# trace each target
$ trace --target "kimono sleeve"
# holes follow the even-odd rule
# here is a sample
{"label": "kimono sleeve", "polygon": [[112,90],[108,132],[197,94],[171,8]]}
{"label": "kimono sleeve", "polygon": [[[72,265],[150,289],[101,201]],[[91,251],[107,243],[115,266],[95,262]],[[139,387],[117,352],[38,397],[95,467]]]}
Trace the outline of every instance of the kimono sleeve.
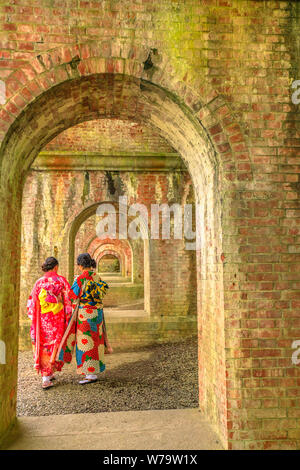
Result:
{"label": "kimono sleeve", "polygon": [[30,320],[32,321],[33,317],[34,317],[36,308],[37,290],[37,284],[35,284],[28,299],[27,304],[27,314]]}
{"label": "kimono sleeve", "polygon": [[81,289],[84,278],[85,277],[77,276],[74,280],[74,281],[69,291],[69,299],[72,305],[72,303],[73,303],[77,300],[81,293]]}
{"label": "kimono sleeve", "polygon": [[95,301],[100,300],[102,300],[105,295],[107,292],[107,290],[109,287],[107,283],[101,280],[95,282],[95,287],[93,291],[93,297]]}
{"label": "kimono sleeve", "polygon": [[61,278],[63,285],[63,289],[62,294],[63,292],[64,307],[67,318],[68,320],[71,315],[72,313],[72,304],[70,298],[70,292],[71,288],[69,283],[66,278],[65,279],[62,275]]}

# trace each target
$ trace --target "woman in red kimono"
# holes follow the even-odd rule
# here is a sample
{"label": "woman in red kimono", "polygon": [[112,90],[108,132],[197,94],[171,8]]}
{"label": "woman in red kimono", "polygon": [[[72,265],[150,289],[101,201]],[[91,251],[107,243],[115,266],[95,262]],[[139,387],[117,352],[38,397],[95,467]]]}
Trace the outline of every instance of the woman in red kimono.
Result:
{"label": "woman in red kimono", "polygon": [[30,295],[27,306],[27,313],[32,322],[30,333],[31,337],[34,355],[34,366],[38,373],[41,372],[42,378],[42,388],[46,389],[53,386],[54,372],[62,370],[63,362],[55,359],[58,347],[60,343],[72,312],[72,307],[69,298],[70,286],[67,280],[62,276],[58,274],[58,261],[53,257],[48,257],[42,267],[44,272],[44,276],[37,280]]}

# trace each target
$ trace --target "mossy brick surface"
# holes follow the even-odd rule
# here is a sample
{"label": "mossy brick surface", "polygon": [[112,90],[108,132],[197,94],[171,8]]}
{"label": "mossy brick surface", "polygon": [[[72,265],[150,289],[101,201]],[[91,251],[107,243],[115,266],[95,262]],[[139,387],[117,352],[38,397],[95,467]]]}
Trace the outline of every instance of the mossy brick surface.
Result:
{"label": "mossy brick surface", "polygon": [[[6,85],[6,102],[0,105],[0,138],[1,142],[0,255],[10,263],[1,263],[0,318],[0,339],[6,342],[6,365],[0,364],[0,436],[4,435],[15,420],[20,268],[26,261],[21,252],[22,237],[31,237],[42,257],[44,247],[32,233],[21,228],[21,203],[31,198],[27,218],[42,216],[34,206],[36,190],[22,192],[24,180],[32,162],[42,149],[63,131],[84,122],[99,120],[114,121],[103,125],[103,137],[108,135],[108,126],[121,121],[134,124],[133,133],[142,127],[151,129],[130,142],[134,154],[139,146],[150,152],[162,136],[167,154],[171,147],[185,163],[200,207],[201,225],[201,245],[191,268],[183,269],[181,280],[197,294],[197,314],[199,346],[199,406],[207,418],[215,424],[224,445],[231,449],[299,449],[299,365],[291,363],[293,341],[300,339],[299,236],[299,105],[292,102],[292,82],[300,78],[299,42],[300,4],[296,1],[190,0],[186,2],[161,1],[94,1],[3,0],[0,6],[0,78]],[[168,287],[167,267],[175,272],[182,260],[171,258],[176,249],[167,243],[165,251],[159,244],[148,250],[154,261],[148,276],[158,289],[150,291],[150,310],[159,315],[158,291]],[[93,183],[78,169],[78,180],[65,186],[51,179],[41,194],[45,200],[67,194],[72,201],[80,187],[80,210],[85,210]],[[65,216],[62,204],[56,214],[59,230],[54,235],[53,243],[61,237],[60,223]],[[175,305],[188,316],[189,309],[174,290]],[[149,175],[147,194],[162,194]],[[139,183],[133,174],[127,187],[136,192]],[[109,189],[113,180],[122,191],[120,180],[109,173]],[[170,304],[164,301],[162,315],[171,315]],[[163,256],[166,275],[162,276],[158,252]],[[70,259],[61,257],[61,263],[67,271]],[[32,258],[31,270],[40,261],[37,256]],[[109,157],[123,145],[120,139]],[[91,138],[88,128],[84,132],[89,143]],[[131,135],[128,123],[124,135]]]}

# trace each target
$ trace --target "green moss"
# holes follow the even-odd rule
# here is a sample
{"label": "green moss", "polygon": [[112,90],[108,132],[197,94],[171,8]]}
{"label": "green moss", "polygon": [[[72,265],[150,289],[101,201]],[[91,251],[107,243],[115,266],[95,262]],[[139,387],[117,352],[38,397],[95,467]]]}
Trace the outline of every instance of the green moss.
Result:
{"label": "green moss", "polygon": [[85,172],[84,182],[83,186],[82,197],[81,196],[82,204],[84,205],[87,198],[88,198],[90,191],[90,178],[88,170],[87,172]]}
{"label": "green moss", "polygon": [[[202,49],[206,49],[206,44],[203,34],[199,29],[200,16],[193,11],[196,6],[187,4],[185,2],[168,5],[168,9],[160,9],[155,13],[154,20],[160,27],[161,41],[166,44],[166,50],[169,50],[172,60],[172,67],[179,78],[187,77],[192,71],[196,67],[198,74],[201,73],[201,68],[207,67],[207,59],[202,53]],[[199,54],[194,54],[195,50]],[[201,49],[198,45],[201,44]]]}

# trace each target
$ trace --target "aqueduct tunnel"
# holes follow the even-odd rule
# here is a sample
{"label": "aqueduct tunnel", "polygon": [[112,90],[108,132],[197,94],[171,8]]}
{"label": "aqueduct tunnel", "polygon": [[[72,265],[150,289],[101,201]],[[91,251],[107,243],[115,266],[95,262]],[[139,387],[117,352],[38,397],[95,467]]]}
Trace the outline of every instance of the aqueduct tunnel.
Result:
{"label": "aqueduct tunnel", "polygon": [[[115,203],[112,192],[120,194],[124,182],[134,202],[136,179],[129,177],[133,168],[141,169],[139,178],[151,171],[148,195],[162,200],[172,179],[167,177],[168,172],[180,175],[183,188],[190,178],[199,212],[200,245],[195,260],[178,248],[182,269],[178,277],[174,278],[175,253],[169,245],[167,253],[159,243],[142,247],[144,256],[144,278],[138,281],[144,286],[144,306],[148,321],[155,321],[157,313],[157,293],[150,288],[159,280],[157,273],[165,254],[173,261],[165,266],[165,275],[178,284],[188,276],[183,293],[189,298],[190,282],[196,285],[199,362],[199,407],[210,422],[214,423],[225,446],[231,449],[299,449],[299,364],[292,362],[293,345],[299,338],[299,104],[291,100],[293,82],[300,78],[299,43],[300,2],[217,0],[123,2],[93,0],[60,2],[4,0],[1,4],[0,67],[1,231],[0,244],[1,262],[0,345],[5,344],[5,359],[0,365],[0,436],[3,440],[16,423],[17,362],[19,337],[25,337],[26,321],[19,323],[19,313],[28,287],[24,272],[34,275],[40,257],[55,246],[66,275],[74,265],[76,239],[96,213],[95,204],[101,200]],[[137,147],[131,147],[126,155],[114,155],[115,149],[103,159],[89,154],[86,147],[70,159],[63,149],[55,159],[51,157],[64,142],[65,132],[95,121],[102,125],[120,122],[124,128],[150,129],[163,146],[163,155],[156,155],[154,160],[166,162],[163,171],[145,151],[132,160],[124,158],[135,153]],[[56,201],[57,225],[43,233],[40,221],[52,218],[47,209]],[[167,283],[164,287],[164,306],[173,301]],[[138,270],[132,246],[133,284]],[[35,232],[22,230],[22,222],[31,228],[37,220]],[[59,206],[61,194],[65,194],[69,203]],[[175,191],[177,199],[182,204],[184,194]],[[179,159],[187,171],[173,165]],[[194,282],[189,261],[197,273]],[[167,307],[162,321],[169,322]],[[25,218],[21,206],[29,208]],[[140,142],[137,136],[128,143]]]}
{"label": "aqueduct tunnel", "polygon": [[[169,240],[152,239],[149,227],[145,227],[147,238],[131,239],[128,228],[133,217],[127,216],[128,221],[123,234],[117,223],[115,237],[99,239],[96,229],[100,219],[96,212],[99,206],[110,204],[119,222],[120,197],[127,198],[125,212],[130,212],[130,208],[134,203],[143,204],[149,213],[149,224],[151,224],[151,208],[153,204],[181,205],[183,218],[185,204],[194,205],[194,192],[191,179],[180,157],[166,141],[150,128],[130,121],[112,120],[93,120],[73,127],[60,134],[43,149],[33,163],[25,183],[22,211],[22,249],[20,319],[20,345],[22,349],[30,348],[29,321],[26,314],[26,300],[36,279],[40,277],[40,267],[47,256],[55,253],[60,262],[60,272],[72,282],[74,274],[79,274],[76,259],[79,253],[89,252],[98,264],[103,254],[115,254],[119,259],[123,272],[123,279],[113,278],[104,272],[102,278],[108,282],[110,288],[105,300],[106,318],[110,332],[110,336],[115,348],[123,348],[154,344],[158,342],[197,335],[196,259],[195,250],[185,250],[185,239],[175,239],[171,230]],[[161,234],[163,224],[162,213],[159,219]],[[170,223],[177,223],[176,219],[170,216]],[[110,171],[104,169],[110,160]],[[168,262],[168,270],[164,273],[163,268]],[[195,222],[194,210],[190,221]]]}
{"label": "aqueduct tunnel", "polygon": [[[20,182],[20,198],[23,180],[22,176],[28,171],[31,160],[38,156],[39,151],[61,131],[85,121],[101,118],[103,110],[102,98],[107,94],[114,97],[105,111],[105,119],[117,118],[132,121],[134,115],[136,121],[157,129],[172,146],[186,160],[191,176],[198,172],[201,178],[193,180],[195,199],[198,203],[201,222],[201,267],[198,253],[198,270],[203,272],[203,278],[196,289],[201,287],[200,308],[204,311],[215,309],[220,312],[217,321],[209,315],[203,334],[202,351],[203,361],[214,378],[202,391],[201,404],[208,407],[213,416],[219,416],[224,430],[225,420],[225,388],[221,386],[220,377],[225,385],[224,366],[224,331],[219,326],[223,316],[222,294],[220,270],[222,261],[220,257],[216,256],[217,242],[221,251],[221,236],[213,238],[212,234],[220,231],[220,223],[219,178],[216,174],[218,164],[211,161],[216,158],[209,138],[193,115],[183,105],[179,106],[170,94],[153,84],[146,82],[142,85],[137,78],[118,74],[93,74],[86,77],[63,82],[47,92],[47,98],[43,95],[29,106],[15,123],[11,131],[9,139],[4,147],[8,153],[21,154],[28,151],[29,155],[20,160],[20,165],[26,164],[23,170],[12,164],[3,172],[3,184],[9,184],[9,178],[4,177],[5,171],[15,172],[15,176]],[[72,238],[85,218],[96,212],[96,203],[83,208],[79,198],[80,208],[70,223],[72,237],[66,235],[66,253],[70,253],[69,246]],[[21,203],[18,210],[13,212],[17,220],[9,216],[5,232],[12,244],[12,233],[15,235],[13,250],[20,244],[20,237],[17,228],[21,228]],[[10,411],[14,412],[13,402],[9,400],[9,407],[3,411],[8,417]],[[155,295],[150,295],[150,310],[153,298],[153,310],[155,314]],[[9,206],[15,200],[10,196],[5,209],[9,211]],[[200,380],[204,379],[206,372],[204,368],[200,372]],[[220,395],[216,394],[214,382],[218,383]],[[38,121],[38,113],[44,116],[45,120]],[[67,266],[67,260],[61,259],[61,264]],[[7,347],[13,346],[13,335]],[[59,96],[63,100],[58,107],[57,101]],[[165,264],[167,276],[169,272],[169,266]],[[210,407],[209,402],[215,402],[214,406]],[[15,341],[19,330],[15,330]],[[14,178],[15,189],[18,180]],[[155,270],[155,280],[159,279]],[[213,354],[209,354],[209,350],[213,350]],[[73,105],[76,96],[76,106]],[[9,235],[10,227],[13,232]],[[4,158],[3,163],[9,161]],[[219,348],[219,355],[215,355]],[[81,177],[86,178],[82,172]]]}
{"label": "aqueduct tunnel", "polygon": [[103,253],[98,261],[98,271],[101,273],[114,273],[116,274],[121,272],[121,261],[118,254],[112,250],[112,251]]}

